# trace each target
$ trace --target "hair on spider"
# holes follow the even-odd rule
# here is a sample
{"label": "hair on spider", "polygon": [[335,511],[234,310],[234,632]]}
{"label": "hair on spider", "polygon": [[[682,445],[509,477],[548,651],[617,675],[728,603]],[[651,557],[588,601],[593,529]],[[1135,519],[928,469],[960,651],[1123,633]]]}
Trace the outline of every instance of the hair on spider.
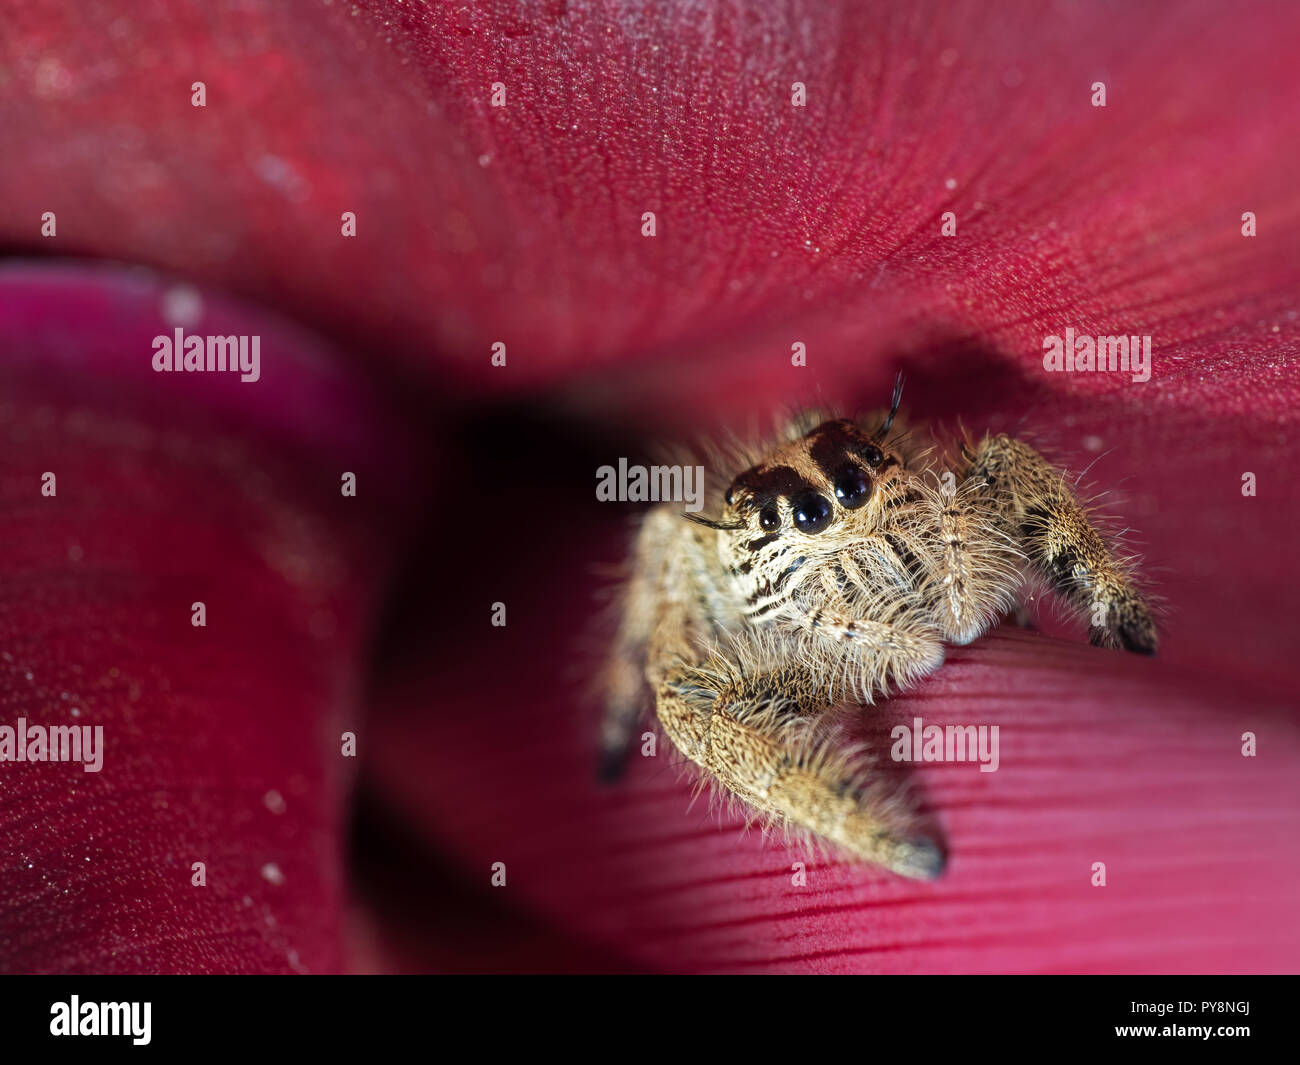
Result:
{"label": "hair on spider", "polygon": [[740,521],[728,522],[719,521],[688,512],[683,512],[682,517],[698,525],[718,531],[730,531],[745,528],[745,523]]}
{"label": "hair on spider", "polygon": [[877,439],[882,441],[888,433],[900,408],[904,382],[904,376],[901,370],[896,373],[889,412],[884,422],[875,435]]}

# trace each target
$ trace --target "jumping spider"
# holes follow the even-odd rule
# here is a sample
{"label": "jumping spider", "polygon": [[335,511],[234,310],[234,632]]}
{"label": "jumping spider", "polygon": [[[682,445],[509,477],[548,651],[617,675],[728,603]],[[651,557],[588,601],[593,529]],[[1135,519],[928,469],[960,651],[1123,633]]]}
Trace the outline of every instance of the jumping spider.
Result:
{"label": "jumping spider", "polygon": [[802,831],[906,877],[929,879],[941,874],[945,860],[939,847],[916,832],[904,804],[872,780],[869,764],[814,725],[835,705],[871,702],[940,668],[946,643],[968,644],[1022,602],[1031,581],[1042,583],[1089,620],[1092,643],[1152,655],[1158,642],[1150,611],[1134,583],[1131,563],[1107,544],[1061,472],[1025,443],[1002,434],[963,444],[947,475],[938,448],[918,449],[910,434],[893,429],[902,391],[899,378],[888,415],[858,421],[798,417],[775,444],[737,457],[718,518],[696,516],[664,503],[648,512],[641,525],[613,652],[603,677],[606,711],[602,737],[606,776],[616,775],[640,716],[647,683],[663,730],[685,757],[775,825]]}

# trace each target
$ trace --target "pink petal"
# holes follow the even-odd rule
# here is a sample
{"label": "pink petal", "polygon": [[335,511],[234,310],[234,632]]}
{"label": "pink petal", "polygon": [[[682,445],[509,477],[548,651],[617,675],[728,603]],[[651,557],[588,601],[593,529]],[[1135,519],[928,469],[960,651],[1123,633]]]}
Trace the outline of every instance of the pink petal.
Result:
{"label": "pink petal", "polygon": [[[0,425],[8,457],[0,487],[5,547],[0,563],[0,686],[6,697],[2,725],[102,727],[102,767],[93,773],[68,762],[6,762],[0,766],[0,970],[24,972],[325,971],[342,969],[344,799],[355,762],[340,755],[343,731],[364,732],[358,699],[362,649],[373,627],[378,590],[400,527],[392,412],[384,419],[364,383],[332,366],[320,344],[278,319],[209,294],[201,321],[220,334],[259,334],[269,370],[258,386],[200,376],[159,378],[150,369],[151,337],[171,330],[160,314],[168,291],[154,280],[99,271],[9,269],[0,273],[0,322],[8,338]],[[358,474],[358,498],[342,498],[339,485],[344,468]],[[205,606],[206,626],[191,624],[196,601]],[[53,472],[55,495],[43,495],[44,473]]]}

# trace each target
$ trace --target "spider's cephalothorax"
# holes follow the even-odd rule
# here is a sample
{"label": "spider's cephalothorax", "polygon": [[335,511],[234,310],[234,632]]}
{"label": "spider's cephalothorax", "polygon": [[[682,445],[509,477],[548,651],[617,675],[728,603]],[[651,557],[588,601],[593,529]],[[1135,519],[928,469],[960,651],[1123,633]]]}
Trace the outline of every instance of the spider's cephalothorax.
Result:
{"label": "spider's cephalothorax", "polygon": [[900,394],[897,387],[889,415],[860,423],[804,416],[726,486],[718,517],[694,517],[669,504],[651,510],[642,524],[615,648],[606,676],[605,765],[616,768],[641,710],[643,689],[649,685],[663,729],[678,749],[726,789],[779,824],[806,831],[903,875],[928,879],[942,871],[943,855],[931,841],[914,835],[906,807],[871,783],[869,766],[815,727],[822,712],[841,703],[868,702],[939,668],[945,643],[964,644],[976,638],[1021,601],[1026,585],[1037,577],[1090,620],[1090,637],[1097,644],[1153,654],[1157,639],[1149,610],[1133,583],[1130,563],[1111,550],[1060,472],[1024,443],[1001,434],[963,448],[951,467],[893,427]]}

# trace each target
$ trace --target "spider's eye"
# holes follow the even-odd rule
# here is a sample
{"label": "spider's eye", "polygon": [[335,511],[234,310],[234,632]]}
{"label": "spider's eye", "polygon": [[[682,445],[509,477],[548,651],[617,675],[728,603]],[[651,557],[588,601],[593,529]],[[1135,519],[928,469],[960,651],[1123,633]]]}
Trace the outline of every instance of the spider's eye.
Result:
{"label": "spider's eye", "polygon": [[792,514],[795,526],[801,531],[808,534],[816,534],[824,530],[831,521],[833,511],[829,500],[819,494],[810,494],[796,499],[792,505]]}
{"label": "spider's eye", "polygon": [[846,509],[856,509],[866,503],[872,491],[872,484],[866,473],[855,467],[839,474],[834,481],[834,491],[837,499]]}
{"label": "spider's eye", "polygon": [[761,512],[759,516],[760,527],[765,531],[771,531],[777,528],[780,524],[780,517],[779,512],[776,507],[772,505],[768,505]]}
{"label": "spider's eye", "polygon": [[868,445],[859,452],[869,466],[876,467],[883,461],[884,456],[882,451],[874,445]]}
{"label": "spider's eye", "polygon": [[734,503],[735,495],[734,487],[729,487],[725,493],[724,500],[727,505],[731,505]]}

